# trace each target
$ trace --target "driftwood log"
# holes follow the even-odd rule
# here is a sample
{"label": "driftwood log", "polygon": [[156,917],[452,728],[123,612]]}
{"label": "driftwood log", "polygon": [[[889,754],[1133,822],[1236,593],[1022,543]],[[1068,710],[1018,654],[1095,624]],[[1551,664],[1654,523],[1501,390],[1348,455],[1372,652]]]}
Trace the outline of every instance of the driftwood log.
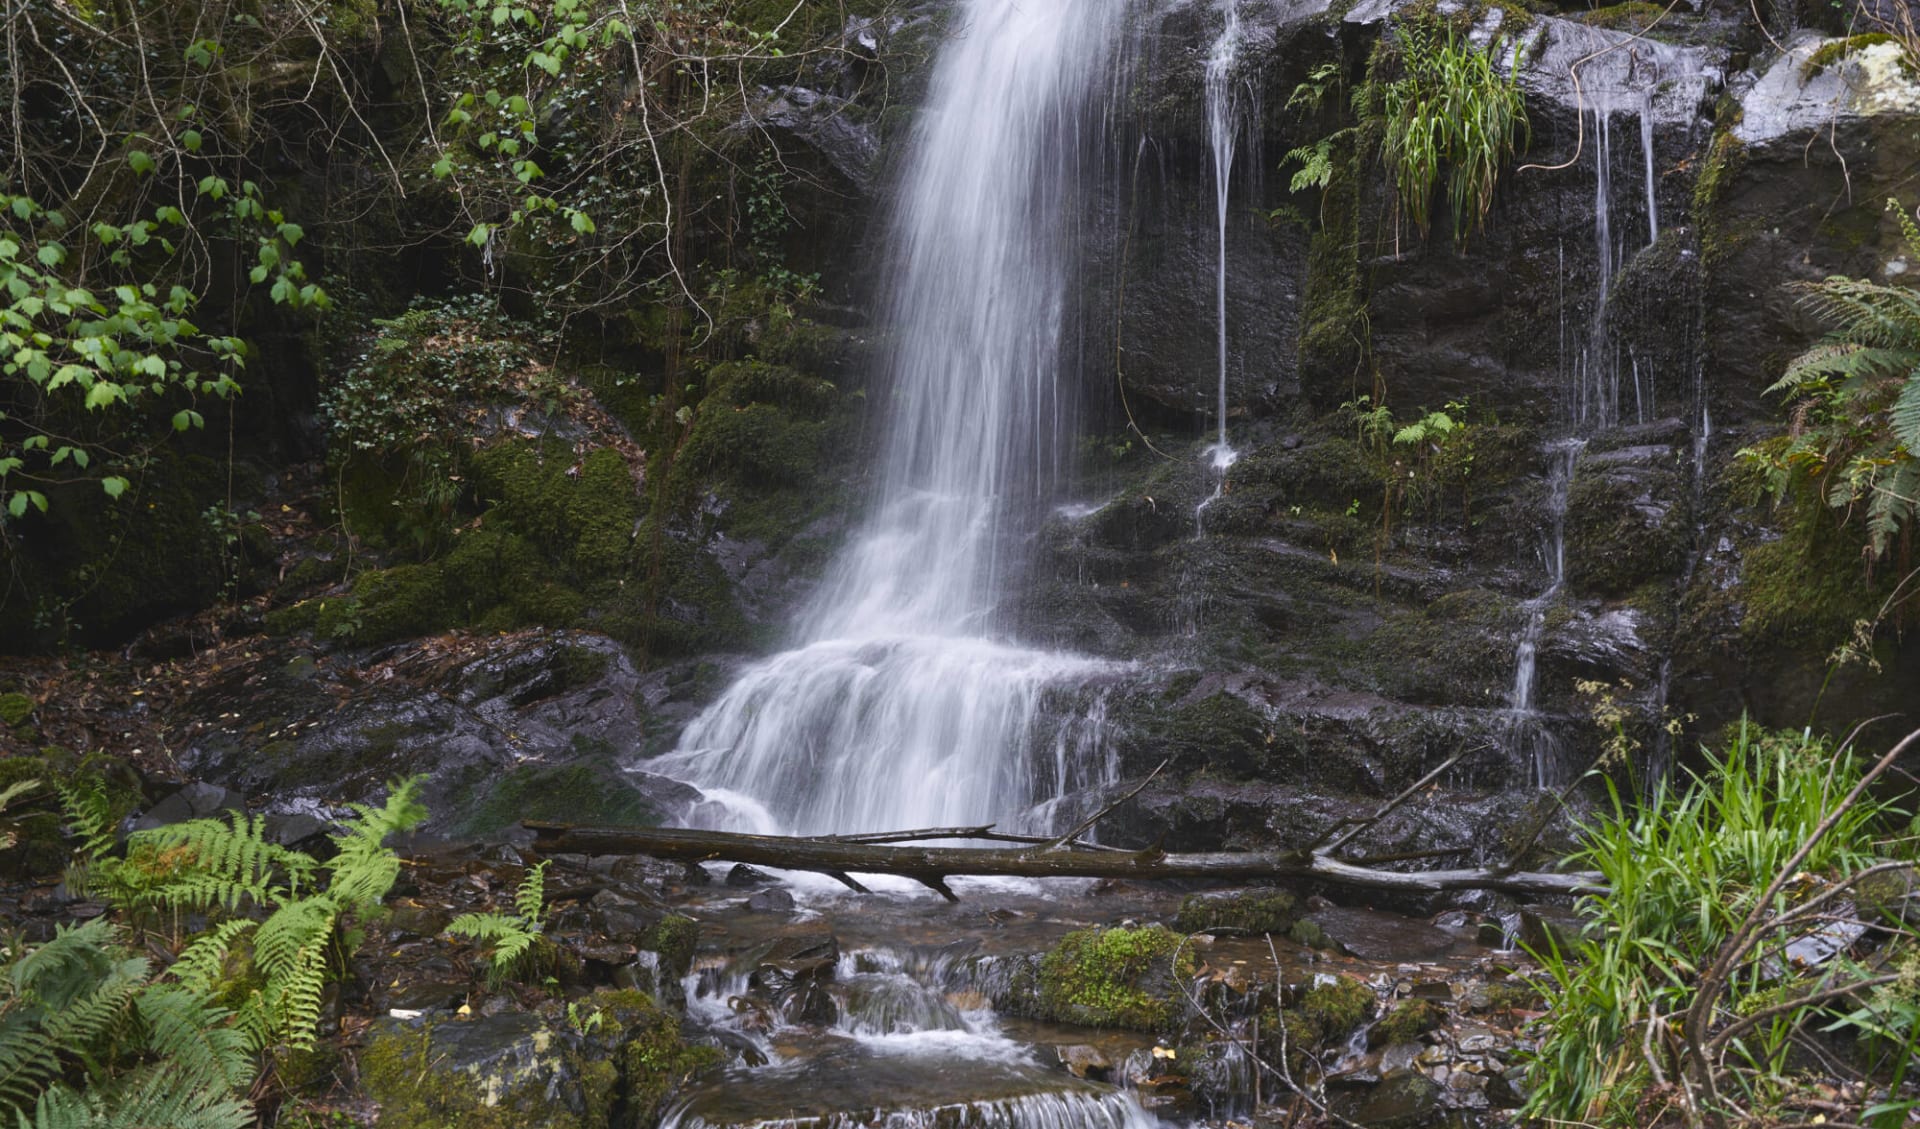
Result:
{"label": "driftwood log", "polygon": [[[1387,871],[1334,858],[1329,849],[1191,853],[1115,850],[1078,842],[999,834],[987,827],[926,829],[867,836],[823,837],[762,836],[700,830],[599,828],[550,823],[527,823],[542,853],[633,854],[693,862],[724,861],[829,874],[855,890],[865,890],[851,875],[862,873],[903,876],[922,883],[952,901],[956,897],[945,881],[953,876],[983,876],[1246,880],[1289,878],[1410,892],[1487,889],[1517,894],[1605,894],[1598,874],[1507,871],[1493,868]],[[929,846],[918,840],[981,839],[1018,845],[981,847]]]}

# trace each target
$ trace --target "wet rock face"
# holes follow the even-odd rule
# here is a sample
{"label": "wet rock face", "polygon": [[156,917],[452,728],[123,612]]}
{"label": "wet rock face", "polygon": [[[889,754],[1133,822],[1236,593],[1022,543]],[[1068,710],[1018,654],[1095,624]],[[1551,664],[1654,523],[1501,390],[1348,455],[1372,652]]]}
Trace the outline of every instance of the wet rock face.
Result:
{"label": "wet rock face", "polygon": [[227,673],[192,699],[185,712],[195,721],[180,763],[197,777],[240,791],[271,812],[323,813],[349,801],[374,800],[393,779],[424,772],[429,836],[490,836],[523,819],[653,825],[692,799],[685,787],[622,772],[621,753],[654,724],[638,695],[638,677],[622,649],[606,638],[582,632],[538,632],[412,648],[360,669],[343,655],[322,662],[278,649]]}

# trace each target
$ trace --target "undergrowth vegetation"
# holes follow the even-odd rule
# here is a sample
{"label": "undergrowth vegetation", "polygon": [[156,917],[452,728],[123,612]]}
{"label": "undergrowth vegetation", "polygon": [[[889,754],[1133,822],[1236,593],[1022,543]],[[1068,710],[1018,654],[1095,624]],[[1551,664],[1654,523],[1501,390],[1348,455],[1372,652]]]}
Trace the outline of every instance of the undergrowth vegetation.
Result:
{"label": "undergrowth vegetation", "polygon": [[71,889],[105,899],[115,914],[62,930],[38,946],[7,938],[0,954],[0,1117],[13,1116],[24,1129],[70,1126],[190,1129],[253,1125],[250,1095],[264,1059],[314,1047],[328,981],[339,977],[400,872],[400,859],[385,841],[422,821],[417,779],[395,783],[383,806],[358,805],[332,838],[335,853],[325,861],[266,840],[264,819],[235,813],[228,820],[198,819],[132,834],[119,844],[117,811],[98,784],[72,783],[59,790],[79,846],[66,880]]}
{"label": "undergrowth vegetation", "polygon": [[1769,1124],[1825,1118],[1815,1080],[1830,1077],[1861,1087],[1868,1123],[1880,1129],[1902,1124],[1920,1101],[1904,1084],[1920,1043],[1920,999],[1912,972],[1916,958],[1905,893],[1884,897],[1874,880],[1911,871],[1916,852],[1907,798],[1868,790],[1892,761],[1893,753],[1871,766],[1850,750],[1804,734],[1770,732],[1742,723],[1700,772],[1630,805],[1610,783],[1611,806],[1589,826],[1586,845],[1569,864],[1602,873],[1611,893],[1582,903],[1588,924],[1576,945],[1539,952],[1549,1002],[1525,1114],[1545,1121],[1603,1126]]}
{"label": "undergrowth vegetation", "polygon": [[1384,126],[1382,149],[1400,212],[1423,236],[1431,229],[1434,190],[1443,183],[1456,242],[1463,244],[1489,213],[1502,165],[1530,141],[1530,128],[1519,83],[1518,43],[1504,73],[1495,58],[1499,40],[1483,51],[1451,27],[1413,21],[1398,26],[1390,59],[1397,65],[1397,76],[1378,85],[1376,109]]}

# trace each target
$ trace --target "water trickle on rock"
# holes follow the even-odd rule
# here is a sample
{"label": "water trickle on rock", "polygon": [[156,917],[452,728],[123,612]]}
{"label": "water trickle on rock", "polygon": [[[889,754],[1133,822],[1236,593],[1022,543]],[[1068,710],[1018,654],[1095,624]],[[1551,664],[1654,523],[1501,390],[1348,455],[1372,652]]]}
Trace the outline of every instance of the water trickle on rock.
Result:
{"label": "water trickle on rock", "polygon": [[1216,294],[1217,391],[1216,413],[1218,436],[1211,453],[1213,469],[1223,472],[1236,458],[1228,440],[1227,427],[1228,394],[1227,261],[1228,208],[1239,121],[1239,100],[1235,70],[1243,37],[1237,0],[1223,0],[1224,27],[1212,46],[1205,68],[1204,90],[1215,187],[1217,228]]}
{"label": "water trickle on rock", "polygon": [[1085,683],[1113,664],[1018,646],[1002,609],[1020,574],[1022,540],[1052,508],[1074,433],[1074,396],[1059,378],[1084,154],[1125,11],[1119,0],[1067,5],[968,0],[936,65],[928,105],[917,129],[891,232],[887,432],[873,514],[834,566],[797,630],[805,645],[753,665],[684,732],[678,749],[650,767],[703,788],[710,800],[691,816],[694,823],[811,834],[992,822],[1104,776],[1104,747],[1064,767],[1033,753],[1056,685]]}

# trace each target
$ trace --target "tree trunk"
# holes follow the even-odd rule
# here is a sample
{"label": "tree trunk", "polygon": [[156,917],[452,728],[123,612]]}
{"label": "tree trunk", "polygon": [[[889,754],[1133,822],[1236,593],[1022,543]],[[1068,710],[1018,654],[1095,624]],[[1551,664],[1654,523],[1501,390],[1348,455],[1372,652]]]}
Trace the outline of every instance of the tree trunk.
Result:
{"label": "tree trunk", "polygon": [[[881,873],[911,878],[953,899],[944,879],[954,876],[984,876],[1247,880],[1295,877],[1379,889],[1426,893],[1460,889],[1488,889],[1517,894],[1605,894],[1597,874],[1504,871],[1484,868],[1398,872],[1374,869],[1313,851],[1263,851],[1172,854],[1153,849],[1135,852],[1054,847],[1046,841],[1015,847],[947,847],[851,841],[847,839],[761,836],[697,830],[596,828],[547,823],[527,823],[537,836],[536,848],[545,853],[634,854],[688,861],[727,861],[829,874],[858,890],[851,873]],[[986,828],[901,832],[886,838],[978,837]]]}

